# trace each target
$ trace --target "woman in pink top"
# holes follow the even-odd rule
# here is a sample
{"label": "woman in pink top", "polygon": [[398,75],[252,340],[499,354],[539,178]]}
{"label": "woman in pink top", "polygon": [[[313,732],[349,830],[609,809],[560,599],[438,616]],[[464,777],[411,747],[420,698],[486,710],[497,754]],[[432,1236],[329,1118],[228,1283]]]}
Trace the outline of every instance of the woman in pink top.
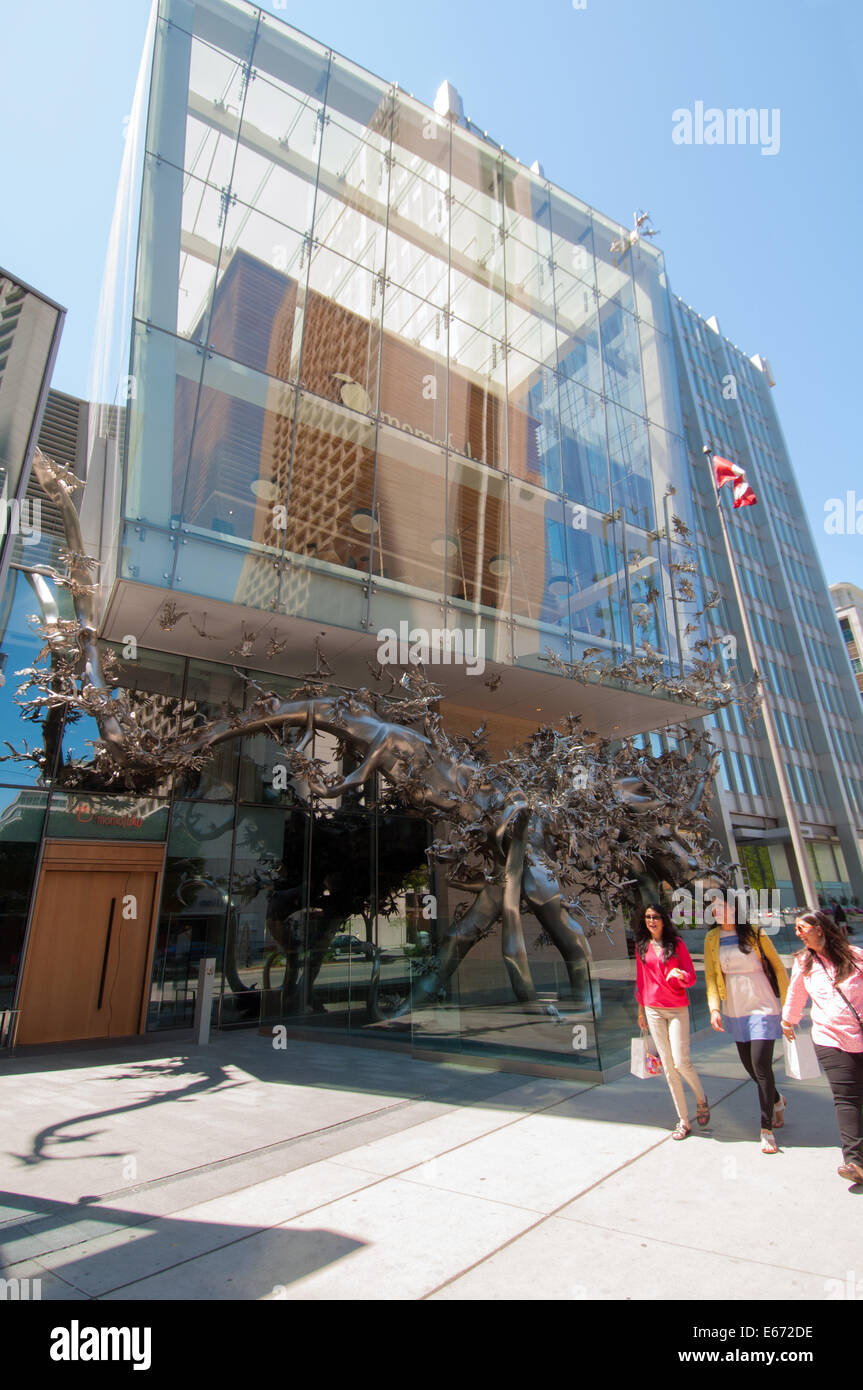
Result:
{"label": "woman in pink top", "polygon": [[689,1056],[689,1022],[687,990],[695,984],[695,973],[691,958],[666,909],[656,902],[645,908],[635,934],[636,960],[637,964],[636,999],[639,1005],[638,1022],[643,1032],[648,1026],[659,1053],[678,1117],[678,1123],[671,1136],[676,1140],[683,1140],[691,1131],[682,1077],[696,1095],[698,1124],[703,1126],[709,1122],[710,1114],[705,1092]]}
{"label": "woman in pink top", "polygon": [[796,955],[791,980],[782,1014],[783,1033],[791,1040],[808,1000],[812,1006],[812,1040],[820,1062],[832,1090],[844,1161],[837,1171],[841,1178],[863,1184],[863,951],[845,941],[829,913],[818,911],[801,915],[794,927],[805,948]]}

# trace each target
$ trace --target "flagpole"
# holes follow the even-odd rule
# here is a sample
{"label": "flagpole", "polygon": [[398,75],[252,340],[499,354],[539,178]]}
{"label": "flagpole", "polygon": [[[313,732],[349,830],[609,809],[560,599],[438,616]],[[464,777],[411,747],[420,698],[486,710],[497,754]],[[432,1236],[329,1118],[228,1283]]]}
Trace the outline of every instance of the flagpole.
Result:
{"label": "flagpole", "polygon": [[757,673],[757,686],[761,700],[761,711],[782,802],[796,858],[799,875],[810,910],[818,907],[818,895],[786,772],[785,759],[778,737],[766,683],[761,675],[752,632],[749,624],[719,487],[717,483],[712,449],[706,444],[703,451],[707,458],[715,495],[727,560],[736,599],[740,623],[753,673]]}

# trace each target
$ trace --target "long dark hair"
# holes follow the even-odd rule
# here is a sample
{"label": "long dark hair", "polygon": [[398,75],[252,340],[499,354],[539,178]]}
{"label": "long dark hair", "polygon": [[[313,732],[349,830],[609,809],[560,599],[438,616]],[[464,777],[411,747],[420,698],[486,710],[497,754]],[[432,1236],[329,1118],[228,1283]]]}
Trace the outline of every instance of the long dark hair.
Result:
{"label": "long dark hair", "polygon": [[[756,930],[751,924],[749,918],[749,910],[748,893],[738,890],[734,890],[730,900],[733,904],[734,910],[735,930],[740,951],[745,954],[751,953],[756,937]],[[729,895],[725,893],[724,898],[725,903],[729,904]]]}
{"label": "long dark hair", "polygon": [[[834,967],[836,971],[836,982],[840,983],[857,971],[862,970],[858,960],[829,913],[819,910],[802,914],[795,920],[802,921],[808,925],[820,927],[824,936],[823,954]],[[804,946],[797,956],[801,963],[804,974],[808,975],[819,953],[808,947]]]}
{"label": "long dark hair", "polygon": [[645,959],[647,948],[653,938],[647,928],[645,918],[648,911],[655,911],[661,916],[663,925],[660,941],[663,949],[662,960],[666,961],[672,956],[681,940],[680,936],[673,924],[669,912],[662,904],[653,902],[643,906],[640,919],[635,929],[635,945],[642,962]]}

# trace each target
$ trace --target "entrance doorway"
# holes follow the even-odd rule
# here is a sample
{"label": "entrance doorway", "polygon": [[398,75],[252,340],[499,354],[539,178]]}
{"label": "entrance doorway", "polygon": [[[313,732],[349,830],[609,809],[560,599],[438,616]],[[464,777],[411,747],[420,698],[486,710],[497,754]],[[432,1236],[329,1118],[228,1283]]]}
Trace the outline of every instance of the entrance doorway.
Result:
{"label": "entrance doorway", "polygon": [[54,840],[46,843],[21,984],[17,1041],[21,1044],[127,1037],[143,1031],[148,967],[151,953],[158,880],[164,857],[164,845]]}

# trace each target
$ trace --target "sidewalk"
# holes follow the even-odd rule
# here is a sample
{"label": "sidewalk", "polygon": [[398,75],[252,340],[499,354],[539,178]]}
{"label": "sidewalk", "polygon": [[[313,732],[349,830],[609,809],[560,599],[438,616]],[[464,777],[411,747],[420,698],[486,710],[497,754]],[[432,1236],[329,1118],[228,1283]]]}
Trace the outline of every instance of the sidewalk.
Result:
{"label": "sidewalk", "polygon": [[413,1059],[405,1054],[290,1041],[284,1051],[252,1031],[221,1035],[206,1049],[151,1039],[99,1051],[19,1057],[0,1063],[0,1111],[4,1116],[0,1174],[0,1228],[5,1278],[40,1279],[42,1299],[364,1300],[421,1299],[830,1299],[863,1279],[860,1232],[863,1192],[836,1177],[840,1157],[832,1101],[825,1081],[786,1084],[780,1060],[776,1079],[790,1100],[780,1155],[761,1155],[755,1086],[742,1074],[732,1044],[707,1038],[692,1047],[714,1111],[710,1127],[679,1144],[670,1140],[674,1109],[663,1078],[642,1082],[628,1076],[605,1086],[529,1078]]}

